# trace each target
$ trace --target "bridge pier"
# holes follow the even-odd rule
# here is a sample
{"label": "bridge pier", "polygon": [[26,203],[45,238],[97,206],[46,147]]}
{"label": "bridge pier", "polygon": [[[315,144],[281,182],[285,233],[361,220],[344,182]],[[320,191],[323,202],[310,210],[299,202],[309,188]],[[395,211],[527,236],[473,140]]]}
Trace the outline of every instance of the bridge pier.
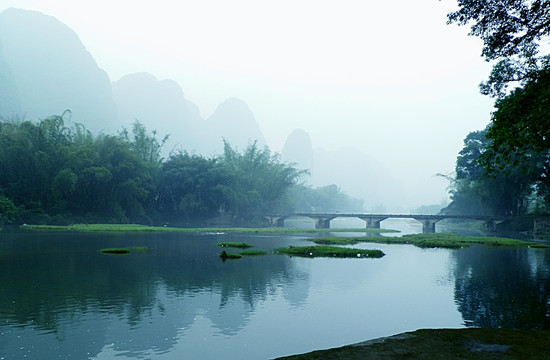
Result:
{"label": "bridge pier", "polygon": [[506,220],[500,220],[496,219],[498,220],[487,220],[484,225],[484,230],[489,233],[496,232],[502,224],[506,222]]}
{"label": "bridge pier", "polygon": [[266,216],[264,217],[268,220],[271,227],[284,227],[284,220],[288,217],[284,216]]}
{"label": "bridge pier", "polygon": [[381,221],[385,220],[389,217],[371,216],[358,216],[358,217],[366,222],[366,228],[379,229],[380,229],[380,225]]}
{"label": "bridge pier", "polygon": [[488,220],[490,221],[486,221],[484,225],[484,230],[488,232],[495,232],[497,228],[497,222],[493,220]]}
{"label": "bridge pier", "polygon": [[435,225],[439,220],[440,222],[441,218],[434,218],[414,217],[414,219],[422,223],[423,227],[422,231],[424,232],[422,233],[435,233]]}
{"label": "bridge pier", "polygon": [[318,229],[329,229],[330,227],[330,218],[315,218],[315,228]]}

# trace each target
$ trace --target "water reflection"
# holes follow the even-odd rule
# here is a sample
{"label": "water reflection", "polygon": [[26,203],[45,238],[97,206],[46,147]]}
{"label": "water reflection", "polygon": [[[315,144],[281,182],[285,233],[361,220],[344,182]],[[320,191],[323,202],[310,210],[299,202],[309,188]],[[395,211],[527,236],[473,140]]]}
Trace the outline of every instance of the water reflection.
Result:
{"label": "water reflection", "polygon": [[466,326],[473,327],[528,329],[550,329],[550,259],[549,252],[545,249],[472,247],[453,252],[456,263],[455,270],[455,295],[459,310],[463,315]]}
{"label": "water reflection", "polygon": [[[58,353],[81,359],[95,356],[104,350],[106,341],[114,344],[110,349],[121,355],[133,357],[151,352],[161,354],[174,347],[181,334],[201,317],[208,319],[221,335],[232,336],[245,327],[258,302],[263,301],[276,291],[281,284],[294,284],[297,277],[306,288],[286,295],[295,303],[302,301],[307,296],[307,273],[294,268],[291,260],[284,256],[257,257],[222,263],[217,256],[217,236],[199,236],[183,239],[181,235],[172,234],[94,235],[72,234],[26,234],[26,239],[19,234],[4,234],[2,241],[5,250],[0,255],[0,330],[3,340],[0,346],[0,354],[5,358],[20,358],[24,355],[28,358],[44,359]],[[118,256],[100,254],[99,250],[104,247],[143,246],[151,248],[149,252]],[[257,238],[253,241],[258,248],[266,247],[268,239]],[[285,242],[291,243],[297,241],[290,237]]]}
{"label": "water reflection", "polygon": [[[549,328],[550,257],[547,250],[474,247],[460,250],[422,249],[409,245],[359,244],[355,246],[382,249],[387,255],[381,259],[309,259],[272,255],[222,262],[218,257],[217,241],[244,241],[253,244],[256,249],[269,251],[275,247],[306,244],[300,236],[243,236],[233,235],[18,233],[2,232],[0,243],[0,359],[22,359],[73,358],[78,359],[144,358],[149,359],[217,359],[224,355],[228,345],[238,359],[260,359],[336,346],[425,327],[458,327],[465,326],[539,328]],[[149,252],[118,256],[99,254],[102,247],[148,246]]]}

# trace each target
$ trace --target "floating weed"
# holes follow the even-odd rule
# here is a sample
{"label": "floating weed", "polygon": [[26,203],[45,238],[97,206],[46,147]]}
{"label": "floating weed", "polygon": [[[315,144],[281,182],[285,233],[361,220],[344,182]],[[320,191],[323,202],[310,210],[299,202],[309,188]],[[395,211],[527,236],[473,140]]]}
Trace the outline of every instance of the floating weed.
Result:
{"label": "floating weed", "polygon": [[144,246],[135,246],[137,247],[125,248],[105,248],[100,250],[101,253],[106,254],[127,254],[133,252],[145,252],[149,250],[149,248]]}
{"label": "floating weed", "polygon": [[239,259],[243,256],[242,255],[233,253],[227,253],[226,251],[222,251],[219,255],[220,258],[224,261],[228,259]]}
{"label": "floating weed", "polygon": [[221,242],[217,244],[217,245],[221,247],[241,248],[248,248],[253,247],[253,246],[247,243],[241,242]]}
{"label": "floating weed", "polygon": [[494,237],[483,237],[463,236],[453,233],[436,233],[432,234],[414,234],[404,235],[400,237],[385,237],[381,236],[367,237],[331,237],[313,238],[309,240],[317,244],[328,245],[344,245],[355,244],[360,242],[373,243],[396,244],[410,244],[424,248],[445,248],[456,249],[470,246],[471,244],[475,244],[491,246],[527,246],[539,248],[548,248],[547,245],[514,239]]}
{"label": "floating weed", "polygon": [[105,248],[100,250],[100,252],[104,254],[126,254],[130,253],[130,249],[126,248]]}
{"label": "floating weed", "polygon": [[276,252],[295,256],[312,257],[333,257],[356,258],[379,258],[385,255],[381,250],[371,250],[348,248],[329,246],[313,246],[293,247],[295,246],[287,248],[279,248],[275,250]]}

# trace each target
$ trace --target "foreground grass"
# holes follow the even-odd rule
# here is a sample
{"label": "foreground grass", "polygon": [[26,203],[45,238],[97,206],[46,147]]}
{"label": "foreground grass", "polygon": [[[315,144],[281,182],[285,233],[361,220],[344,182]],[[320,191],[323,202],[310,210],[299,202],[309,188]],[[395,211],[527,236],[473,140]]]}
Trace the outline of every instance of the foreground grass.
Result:
{"label": "foreground grass", "polygon": [[278,360],[286,359],[301,360],[330,360],[369,359],[375,360],[388,359],[427,359],[444,360],[455,359],[478,360],[497,359],[501,360],[522,359],[540,360],[549,358],[550,350],[550,331],[493,329],[441,329],[435,330],[427,329],[369,341],[357,344],[326,350],[316,351],[305,354],[279,358]]}
{"label": "foreground grass", "polygon": [[313,257],[339,257],[362,258],[379,258],[385,255],[381,250],[372,250],[358,249],[346,248],[331,246],[305,246],[303,247],[297,247],[281,248],[275,249],[275,252],[296,256]]}
{"label": "foreground grass", "polygon": [[196,228],[186,228],[160,227],[131,224],[76,224],[67,226],[47,225],[22,225],[21,228],[28,230],[44,230],[67,231],[81,231],[86,232],[103,231],[107,232],[114,231],[122,231],[167,232],[207,233],[253,233],[251,234],[263,233],[283,234],[290,233],[324,233],[345,232],[368,233],[395,233],[400,231],[384,229],[356,228],[350,229],[312,229],[290,228]]}
{"label": "foreground grass", "polygon": [[514,239],[493,237],[481,237],[463,236],[452,233],[437,233],[433,234],[420,234],[404,235],[400,237],[384,237],[380,236],[352,237],[329,237],[315,238],[309,239],[317,244],[326,245],[347,245],[356,244],[360,242],[373,243],[396,244],[412,244],[419,247],[426,248],[447,248],[456,249],[470,246],[472,244],[476,244],[494,246],[526,246],[544,248],[548,248],[548,246],[541,244]]}

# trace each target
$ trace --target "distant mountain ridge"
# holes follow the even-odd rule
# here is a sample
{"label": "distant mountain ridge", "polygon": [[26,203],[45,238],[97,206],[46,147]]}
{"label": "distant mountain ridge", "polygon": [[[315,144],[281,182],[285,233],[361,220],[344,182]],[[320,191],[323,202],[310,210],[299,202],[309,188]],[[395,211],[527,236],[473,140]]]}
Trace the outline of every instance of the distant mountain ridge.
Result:
{"label": "distant mountain ridge", "polygon": [[110,125],[116,116],[116,107],[112,96],[110,80],[105,72],[99,68],[74,31],[53,17],[38,12],[11,8],[0,13],[0,46],[5,66],[3,74],[14,81],[3,83],[1,93],[10,93],[14,105],[4,106],[2,116],[10,115],[28,118],[43,118],[51,115],[63,113],[66,109],[70,109],[77,120],[85,124],[93,131],[110,130]]}
{"label": "distant mountain ridge", "polygon": [[[55,18],[35,11],[10,8],[0,13],[0,118],[40,119],[53,115],[59,115],[69,108],[72,113],[72,120],[83,124],[96,135],[100,132],[114,133],[138,120],[150,130],[156,130],[159,138],[169,133],[169,139],[165,147],[165,156],[175,149],[208,156],[221,154],[223,150],[223,138],[239,150],[243,150],[255,140],[261,148],[268,145],[260,126],[249,106],[242,99],[230,98],[221,103],[207,119],[202,118],[198,106],[186,99],[181,86],[172,80],[159,80],[153,75],[144,72],[125,75],[117,81],[111,82],[106,72],[100,68],[73,30]],[[389,202],[397,203],[402,193],[398,186],[394,186],[391,192],[381,193],[378,189],[387,188],[393,181],[384,167],[373,159],[355,149],[350,148],[330,151],[320,148],[313,149],[309,135],[305,130],[297,129],[288,138],[282,153],[283,160],[296,163],[301,168],[311,170],[311,177],[307,181],[316,186],[336,184],[351,196],[365,199],[367,208]]]}
{"label": "distant mountain ridge", "polygon": [[120,130],[122,126],[129,127],[137,119],[151,130],[156,129],[160,137],[170,133],[168,150],[176,149],[205,154],[221,153],[223,149],[222,137],[233,145],[243,148],[250,142],[256,141],[265,146],[265,138],[254,116],[244,101],[233,98],[223,102],[208,120],[202,119],[197,106],[186,99],[180,86],[173,80],[158,80],[153,75],[145,73],[130,74],[112,83],[105,71],[100,68],[73,30],[55,18],[35,11],[10,8],[0,13],[0,116],[27,119],[38,119],[61,114],[67,109],[71,110],[73,121],[82,123],[94,133],[112,133]]}
{"label": "distant mountain ridge", "polygon": [[[296,129],[287,137],[282,153],[282,157],[285,161],[295,163],[300,167],[309,169],[311,173],[309,181],[312,185],[320,187],[330,184],[336,184],[349,196],[365,200],[365,210],[372,211],[384,210],[386,204],[398,203],[405,195],[396,180],[389,176],[389,171],[379,162],[354,147],[344,147],[334,150],[328,150],[321,147],[313,148],[309,134],[304,129]],[[390,191],[379,191],[389,187]]]}

